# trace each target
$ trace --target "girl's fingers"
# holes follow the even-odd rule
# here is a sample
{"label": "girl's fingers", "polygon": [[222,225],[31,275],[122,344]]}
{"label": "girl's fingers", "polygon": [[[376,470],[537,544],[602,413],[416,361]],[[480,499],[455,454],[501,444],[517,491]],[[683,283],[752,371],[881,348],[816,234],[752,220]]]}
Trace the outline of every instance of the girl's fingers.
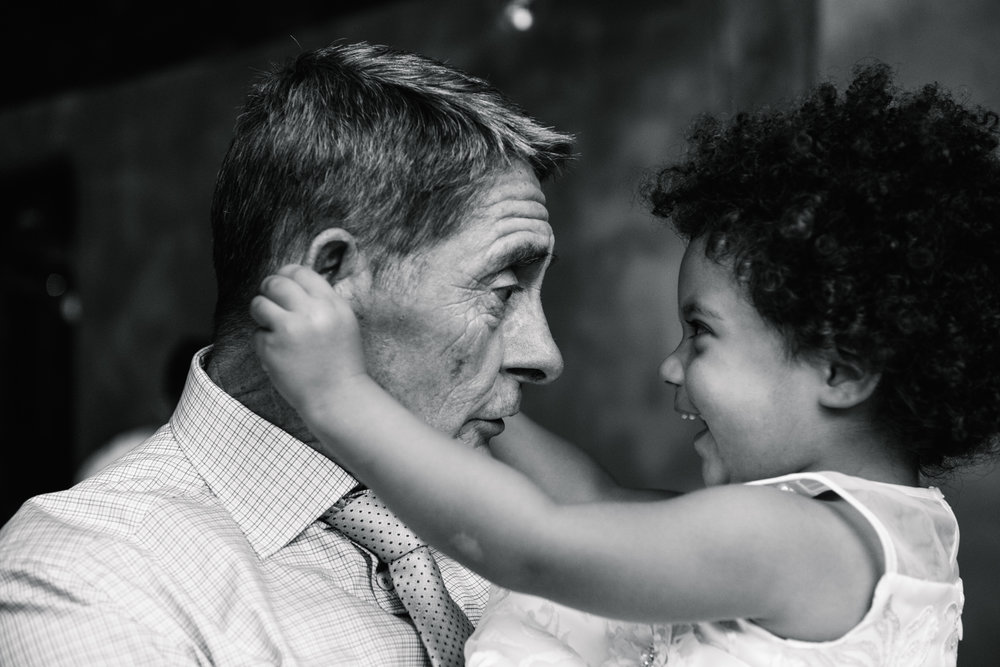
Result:
{"label": "girl's fingers", "polygon": [[327,299],[334,294],[332,287],[322,275],[315,271],[307,267],[299,267],[297,271],[293,274],[293,277],[305,291],[315,298],[320,298]]}
{"label": "girl's fingers", "polygon": [[253,335],[253,343],[255,351],[262,368],[266,374],[270,375],[270,370],[267,363],[267,358],[266,354],[268,341],[267,340],[268,332],[264,330],[256,330]]}
{"label": "girl's fingers", "polygon": [[298,308],[304,308],[307,304],[309,296],[301,286],[293,277],[280,274],[271,274],[262,281],[260,290],[261,294],[286,310],[294,310]]}
{"label": "girl's fingers", "polygon": [[280,275],[290,277],[300,268],[302,268],[302,265],[296,264],[286,264],[279,269],[276,273],[276,275]]}
{"label": "girl's fingers", "polygon": [[[274,275],[295,282],[301,289],[314,298],[329,298],[332,293],[332,288],[323,276],[307,266],[295,264],[289,264],[281,267]],[[265,286],[269,279],[265,279]]]}
{"label": "girl's fingers", "polygon": [[275,325],[286,312],[282,307],[266,296],[257,295],[252,300],[250,304],[250,313],[255,322],[262,328],[268,330],[273,330]]}

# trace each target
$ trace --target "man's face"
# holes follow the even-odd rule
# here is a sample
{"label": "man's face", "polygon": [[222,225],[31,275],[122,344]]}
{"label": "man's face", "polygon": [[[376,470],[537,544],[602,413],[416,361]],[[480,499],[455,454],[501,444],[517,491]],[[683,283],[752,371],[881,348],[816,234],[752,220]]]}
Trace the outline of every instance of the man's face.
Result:
{"label": "man's face", "polygon": [[481,197],[454,235],[400,263],[387,286],[376,286],[356,300],[355,309],[360,321],[369,372],[375,380],[407,407],[435,428],[480,448],[503,429],[502,419],[518,412],[523,382],[542,384],[554,380],[562,371],[562,358],[550,334],[540,301],[541,281],[550,262],[554,238],[538,181],[529,167],[519,163],[484,186]]}

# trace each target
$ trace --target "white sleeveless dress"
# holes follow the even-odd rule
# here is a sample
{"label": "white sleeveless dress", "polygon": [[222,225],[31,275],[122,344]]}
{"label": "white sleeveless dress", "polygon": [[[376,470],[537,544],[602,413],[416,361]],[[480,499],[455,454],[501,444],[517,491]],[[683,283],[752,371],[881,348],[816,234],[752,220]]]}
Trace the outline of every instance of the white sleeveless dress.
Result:
{"label": "white sleeveless dress", "polygon": [[831,490],[855,507],[873,526],[883,549],[885,572],[875,587],[871,608],[859,624],[837,640],[818,642],[781,639],[751,622],[739,619],[725,622],[651,626],[609,620],[534,597],[495,588],[481,622],[465,647],[467,667],[598,667],[891,667],[955,667],[964,598],[957,562],[958,524],[939,490],[879,483],[833,472],[797,474],[753,482],[812,497]]}

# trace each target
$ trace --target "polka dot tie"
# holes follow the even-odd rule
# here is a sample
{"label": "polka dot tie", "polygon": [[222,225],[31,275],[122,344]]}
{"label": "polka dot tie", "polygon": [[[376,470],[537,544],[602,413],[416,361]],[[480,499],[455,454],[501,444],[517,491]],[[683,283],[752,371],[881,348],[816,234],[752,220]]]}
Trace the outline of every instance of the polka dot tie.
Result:
{"label": "polka dot tie", "polygon": [[464,644],[473,631],[472,624],[447,592],[438,567],[428,547],[406,526],[369,490],[365,490],[342,508],[336,506],[321,517],[325,522],[358,544],[373,552],[379,559],[388,564],[388,569],[396,594],[410,615],[434,667],[464,667]]}

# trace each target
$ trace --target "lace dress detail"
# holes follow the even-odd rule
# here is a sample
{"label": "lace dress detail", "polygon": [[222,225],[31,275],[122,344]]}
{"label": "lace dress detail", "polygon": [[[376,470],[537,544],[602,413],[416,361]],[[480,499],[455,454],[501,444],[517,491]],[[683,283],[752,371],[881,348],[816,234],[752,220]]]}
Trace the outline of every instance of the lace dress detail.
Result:
{"label": "lace dress detail", "polygon": [[613,621],[565,607],[547,600],[494,588],[482,621],[465,647],[468,667],[955,667],[962,630],[961,618],[964,596],[957,564],[958,526],[952,511],[937,488],[925,489],[877,483],[837,473],[809,473],[753,482],[812,497],[830,490],[845,499],[869,521],[881,541],[886,570],[876,587],[870,609],[857,626],[838,639],[821,643],[782,639],[743,619],[724,622],[654,626]]}

